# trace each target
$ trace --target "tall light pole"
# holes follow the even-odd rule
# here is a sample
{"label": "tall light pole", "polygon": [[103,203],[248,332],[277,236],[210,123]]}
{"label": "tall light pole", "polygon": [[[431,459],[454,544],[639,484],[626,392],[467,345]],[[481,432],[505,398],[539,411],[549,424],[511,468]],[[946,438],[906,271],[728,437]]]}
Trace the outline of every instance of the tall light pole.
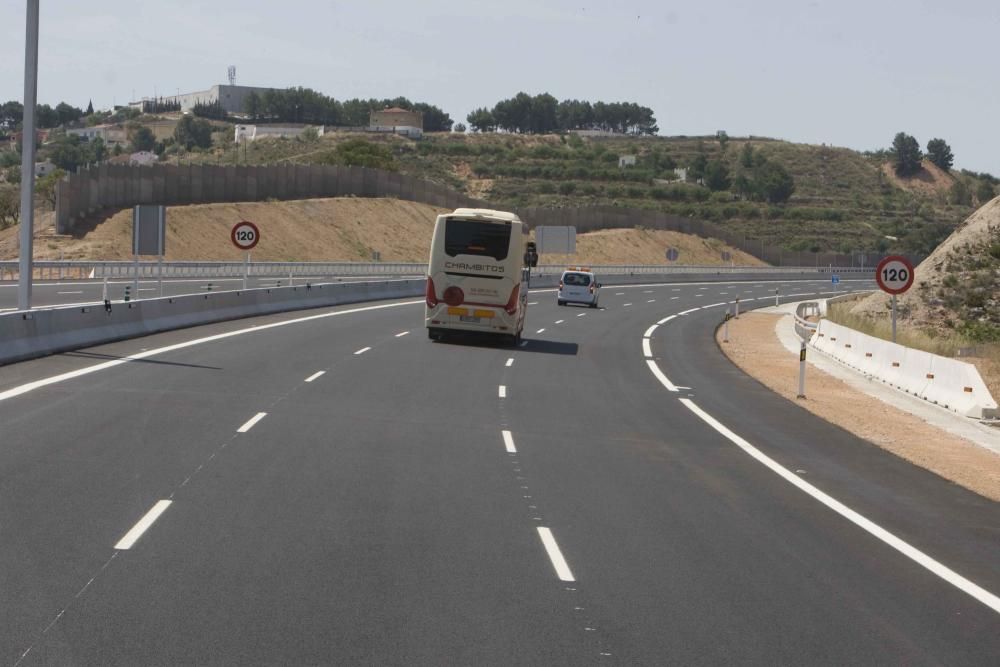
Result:
{"label": "tall light pole", "polygon": [[23,115],[22,142],[19,269],[18,294],[18,310],[31,310],[32,275],[33,271],[33,219],[35,144],[36,140],[35,115],[37,92],[38,39],[39,13],[39,0],[27,0]]}

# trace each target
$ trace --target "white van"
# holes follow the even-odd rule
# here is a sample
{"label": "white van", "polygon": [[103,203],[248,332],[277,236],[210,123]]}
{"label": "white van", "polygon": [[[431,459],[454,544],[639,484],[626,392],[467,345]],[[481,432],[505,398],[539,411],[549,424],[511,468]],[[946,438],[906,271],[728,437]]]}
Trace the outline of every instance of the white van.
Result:
{"label": "white van", "polygon": [[557,294],[557,304],[561,306],[571,303],[578,303],[585,304],[592,308],[597,308],[598,306],[600,284],[597,282],[595,274],[587,268],[571,267],[564,271],[560,278]]}
{"label": "white van", "polygon": [[500,335],[509,343],[519,343],[525,320],[529,271],[527,250],[528,227],[513,213],[483,209],[460,208],[451,213],[437,216],[430,253],[426,291],[425,322],[430,340],[441,340],[451,331],[480,332]]}

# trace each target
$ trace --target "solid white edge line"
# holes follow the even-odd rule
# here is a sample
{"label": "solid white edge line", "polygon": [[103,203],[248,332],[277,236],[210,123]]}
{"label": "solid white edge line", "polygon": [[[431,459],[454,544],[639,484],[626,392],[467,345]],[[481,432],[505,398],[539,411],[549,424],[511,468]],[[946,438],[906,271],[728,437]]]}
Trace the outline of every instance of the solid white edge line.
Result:
{"label": "solid white edge line", "polygon": [[409,334],[411,332],[407,331],[403,331],[395,335],[396,338],[400,338],[401,337]]}
{"label": "solid white edge line", "polygon": [[727,303],[725,302],[719,302],[721,303],[717,303],[704,306],[701,308],[705,309],[714,307],[727,305]]}
{"label": "solid white edge line", "polygon": [[31,382],[0,392],[0,402],[49,385],[62,382],[133,361],[142,359],[205,343],[226,339],[235,336],[263,331],[269,329],[337,316],[409,305],[422,304],[426,301],[417,300],[347,309],[265,324],[251,326],[246,328],[200,338],[137,353],[123,358],[105,362]]}
{"label": "solid white edge line", "polygon": [[550,529],[546,527],[538,526],[537,530],[546,551],[558,577],[561,581],[570,582],[576,581],[573,574],[564,558],[558,545]]}
{"label": "solid white edge line", "polygon": [[498,390],[498,394],[499,398],[505,398],[506,396],[506,386],[504,385],[499,385]]}
{"label": "solid white edge line", "polygon": [[354,351],[354,355],[359,355],[364,353],[372,349],[370,346],[359,349],[355,353]]}
{"label": "solid white edge line", "polygon": [[654,324],[649,327],[644,334],[644,338],[645,336],[647,338],[652,336],[655,330],[658,326],[658,324]]}
{"label": "solid white edge line", "polygon": [[658,325],[662,325],[676,318],[678,316],[674,315],[670,315],[662,319],[657,322]]}
{"label": "solid white edge line", "polygon": [[710,426],[755,459],[770,469],[788,482],[899,552],[947,582],[981,602],[996,612],[1000,614],[1000,598],[950,569],[829,495],[807,482],[772,459],[719,422],[689,399],[680,398],[681,403]]}
{"label": "solid white edge line", "polygon": [[653,360],[649,359],[647,363],[651,371],[658,380],[665,386],[668,391],[677,392],[678,390],[677,386],[672,383],[662,372]]}
{"label": "solid white edge line", "polygon": [[239,433],[243,433],[247,432],[262,419],[268,414],[265,412],[260,412],[243,424],[237,431]]}
{"label": "solid white edge line", "polygon": [[653,355],[652,354],[650,344],[650,338],[642,338],[642,347],[644,356],[648,359],[651,359]]}
{"label": "solid white edge line", "polygon": [[508,430],[503,430],[502,435],[505,446],[506,452],[511,453],[517,453],[517,452],[512,436],[511,432]]}
{"label": "solid white edge line", "polygon": [[680,316],[686,315],[692,312],[694,312],[701,309],[701,307],[696,307],[681,312],[677,314]]}
{"label": "solid white edge line", "polygon": [[117,550],[127,550],[131,548],[146,531],[173,502],[169,500],[159,500],[154,505],[118,542],[113,548]]}
{"label": "solid white edge line", "polygon": [[317,379],[326,373],[326,371],[319,371],[305,379],[305,382],[310,383]]}
{"label": "solid white edge line", "polygon": [[508,358],[505,364],[506,367],[510,367],[512,366],[514,362],[514,358]]}

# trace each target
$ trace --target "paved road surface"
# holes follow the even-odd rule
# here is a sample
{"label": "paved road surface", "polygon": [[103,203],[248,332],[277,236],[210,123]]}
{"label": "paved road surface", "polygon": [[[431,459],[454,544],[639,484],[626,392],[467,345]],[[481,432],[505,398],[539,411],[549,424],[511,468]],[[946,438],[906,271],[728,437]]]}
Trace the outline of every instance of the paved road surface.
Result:
{"label": "paved road surface", "polygon": [[[990,593],[1000,592],[1000,508],[870,445],[765,390],[726,361],[711,336],[730,298],[771,300],[772,283],[605,287],[599,310],[556,306],[552,292],[532,292],[525,346],[514,349],[471,342],[433,343],[425,338],[420,301],[371,304],[265,317],[178,331],[0,368],[0,570],[5,574],[0,606],[0,662],[7,664],[486,664],[505,665],[670,664],[996,664],[1000,651],[1000,615],[932,562]],[[735,443],[740,440],[928,559],[919,563],[781,476]],[[246,332],[124,362],[122,356],[238,330]],[[825,283],[788,283],[787,294],[809,294],[830,289]],[[67,373],[72,377],[33,388],[24,384]],[[718,420],[736,440],[701,417]]]}

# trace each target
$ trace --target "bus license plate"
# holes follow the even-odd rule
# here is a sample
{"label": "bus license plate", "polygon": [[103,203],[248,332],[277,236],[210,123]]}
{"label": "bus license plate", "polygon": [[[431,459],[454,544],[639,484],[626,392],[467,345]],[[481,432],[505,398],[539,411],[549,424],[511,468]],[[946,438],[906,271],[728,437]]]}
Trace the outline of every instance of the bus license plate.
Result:
{"label": "bus license plate", "polygon": [[460,316],[460,321],[468,323],[480,323],[480,317],[469,316]]}

